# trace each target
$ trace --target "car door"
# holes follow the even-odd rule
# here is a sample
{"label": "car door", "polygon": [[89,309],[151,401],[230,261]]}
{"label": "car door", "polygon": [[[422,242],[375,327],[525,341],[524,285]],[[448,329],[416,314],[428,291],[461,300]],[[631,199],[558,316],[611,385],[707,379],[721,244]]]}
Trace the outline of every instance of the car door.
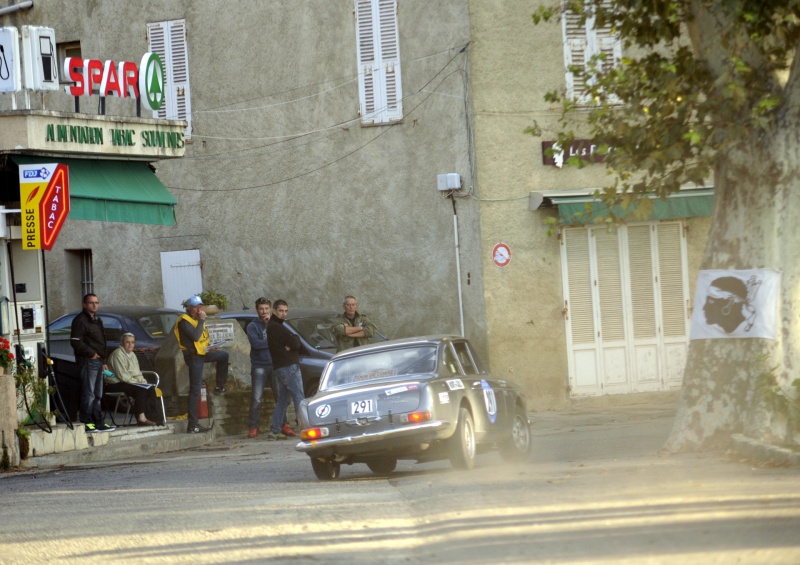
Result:
{"label": "car door", "polygon": [[482,421],[486,422],[485,431],[492,435],[501,433],[508,423],[507,393],[505,383],[495,378],[485,370],[472,347],[466,340],[459,340],[452,344],[465,376],[465,385],[471,388],[478,399],[476,403],[482,410],[480,419],[476,417],[476,421]]}

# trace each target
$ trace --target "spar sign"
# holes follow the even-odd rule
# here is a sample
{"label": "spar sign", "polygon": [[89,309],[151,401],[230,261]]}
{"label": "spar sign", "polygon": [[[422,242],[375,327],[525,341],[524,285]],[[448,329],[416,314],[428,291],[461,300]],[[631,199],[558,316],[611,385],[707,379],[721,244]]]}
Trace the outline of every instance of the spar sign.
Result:
{"label": "spar sign", "polygon": [[22,220],[22,247],[26,250],[42,249],[47,250],[52,249],[57,236],[69,213],[69,174],[67,165],[55,163],[45,164],[19,165],[20,181],[20,197]]}

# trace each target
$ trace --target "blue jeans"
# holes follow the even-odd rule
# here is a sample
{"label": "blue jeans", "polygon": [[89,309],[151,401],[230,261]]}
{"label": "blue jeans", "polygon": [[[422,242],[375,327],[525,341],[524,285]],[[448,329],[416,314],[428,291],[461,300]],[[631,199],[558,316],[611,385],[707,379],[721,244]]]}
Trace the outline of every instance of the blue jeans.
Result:
{"label": "blue jeans", "polygon": [[249,410],[249,428],[257,427],[259,419],[263,398],[264,389],[269,379],[270,386],[274,388],[271,381],[272,371],[272,366],[266,367],[251,367],[251,382],[252,386]]}
{"label": "blue jeans", "polygon": [[92,423],[96,425],[102,424],[104,420],[101,407],[101,401],[103,393],[103,360],[99,359],[83,359],[80,365],[81,391],[80,400],[80,416],[81,422],[85,424]]}
{"label": "blue jeans", "polygon": [[221,350],[217,350],[209,352],[203,356],[184,351],[183,354],[189,373],[188,416],[187,427],[190,429],[198,424],[198,405],[200,397],[203,380],[203,368],[205,363],[216,363],[216,373],[215,386],[220,388],[225,386],[228,378],[228,361],[229,357],[227,351]]}
{"label": "blue jeans", "polygon": [[300,403],[304,397],[302,382],[302,377],[299,365],[294,364],[273,370],[273,380],[277,387],[277,399],[275,409],[272,416],[271,423],[271,432],[275,434],[280,432],[285,418],[286,410],[289,404],[290,400],[293,400],[296,414],[299,415],[300,411]]}

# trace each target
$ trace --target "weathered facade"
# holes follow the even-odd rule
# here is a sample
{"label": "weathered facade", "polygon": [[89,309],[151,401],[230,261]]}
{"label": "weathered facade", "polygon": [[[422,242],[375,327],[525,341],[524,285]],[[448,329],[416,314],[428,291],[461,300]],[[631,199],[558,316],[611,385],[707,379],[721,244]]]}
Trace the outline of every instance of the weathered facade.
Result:
{"label": "weathered facade", "polygon": [[[59,48],[79,48],[82,58],[136,61],[153,46],[160,22],[172,42],[170,58],[182,47],[189,74],[176,90],[188,110],[184,158],[155,163],[158,177],[177,200],[175,226],[68,220],[47,259],[48,293],[51,317],[76,308],[86,284],[86,260],[90,257],[93,288],[105,304],[162,304],[165,253],[197,251],[203,286],[227,294],[231,307],[251,306],[256,297],[285,298],[290,305],[338,307],[346,294],[354,294],[384,333],[393,336],[460,332],[462,310],[465,332],[485,350],[485,316],[477,200],[457,200],[462,306],[460,310],[452,201],[437,189],[437,174],[459,172],[466,186],[471,186],[469,125],[465,100],[469,31],[467,4],[459,0],[400,3],[395,14],[402,82],[393,86],[403,110],[385,123],[365,124],[361,115],[356,6],[352,0],[194,2],[173,0],[164,2],[36,2],[33,8],[2,17],[0,26],[40,25],[54,28]],[[66,113],[74,111],[74,99],[63,91],[31,96],[31,108]],[[129,99],[106,98],[106,114],[135,115],[135,105]],[[99,97],[81,97],[80,113],[97,113]],[[10,110],[10,95],[0,95],[2,107]],[[184,30],[174,34],[176,21]]]}
{"label": "weathered facade", "polygon": [[[569,204],[575,202],[582,209],[593,191],[610,183],[603,164],[593,164],[581,169],[545,164],[543,142],[556,140],[561,109],[543,100],[546,93],[571,88],[564,49],[590,50],[585,37],[569,37],[572,31],[561,19],[535,27],[530,17],[542,1],[512,2],[471,0],[471,78],[476,154],[476,183],[481,204],[481,245],[487,314],[487,327],[492,370],[526,383],[534,407],[554,407],[572,397],[679,388],[688,337],[691,289],[707,237],[710,219],[667,212],[652,221],[632,224],[616,230],[583,226],[559,227],[549,236],[545,219],[557,217],[562,225],[569,223]],[[494,263],[491,252],[497,243],[505,243],[511,251],[511,260],[501,268]],[[522,133],[536,122],[542,128],[541,138]],[[579,132],[581,117],[577,114],[573,127]]]}

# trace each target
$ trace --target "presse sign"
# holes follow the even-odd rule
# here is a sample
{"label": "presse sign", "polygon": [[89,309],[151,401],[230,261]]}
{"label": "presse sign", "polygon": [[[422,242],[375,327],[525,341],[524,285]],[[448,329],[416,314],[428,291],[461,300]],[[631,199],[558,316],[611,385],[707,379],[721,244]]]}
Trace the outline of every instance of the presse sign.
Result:
{"label": "presse sign", "polygon": [[24,250],[51,249],[69,213],[70,208],[69,193],[69,174],[67,165],[55,163],[45,164],[19,165],[21,210],[22,216],[22,246]]}

